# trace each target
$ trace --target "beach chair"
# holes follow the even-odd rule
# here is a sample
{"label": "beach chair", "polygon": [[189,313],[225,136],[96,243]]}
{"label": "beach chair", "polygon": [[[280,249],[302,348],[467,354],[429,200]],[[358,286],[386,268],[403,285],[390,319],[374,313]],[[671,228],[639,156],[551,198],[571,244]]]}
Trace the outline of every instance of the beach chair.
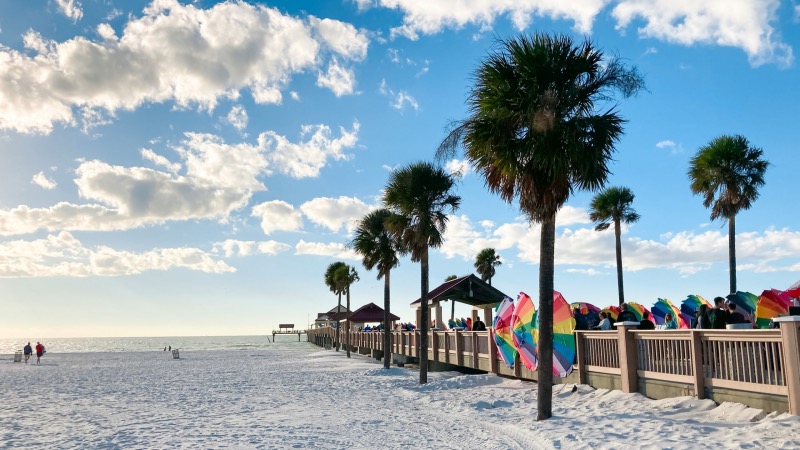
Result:
{"label": "beach chair", "polygon": [[14,361],[15,363],[20,362],[22,362],[23,352],[23,350],[16,350],[14,356]]}
{"label": "beach chair", "polygon": [[180,359],[179,350],[177,349],[172,349],[172,353],[173,359]]}

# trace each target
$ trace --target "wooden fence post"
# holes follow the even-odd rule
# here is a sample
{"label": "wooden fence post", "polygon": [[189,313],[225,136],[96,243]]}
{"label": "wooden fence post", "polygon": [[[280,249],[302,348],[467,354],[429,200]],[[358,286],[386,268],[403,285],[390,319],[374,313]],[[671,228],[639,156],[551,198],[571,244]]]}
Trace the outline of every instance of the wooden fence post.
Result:
{"label": "wooden fence post", "polygon": [[578,372],[579,384],[586,384],[587,380],[585,364],[585,348],[584,335],[582,331],[575,331],[576,347],[576,363]]}
{"label": "wooden fence post", "polygon": [[488,329],[490,331],[487,333],[488,339],[489,354],[490,366],[490,371],[496,374],[499,374],[498,362],[497,349],[496,344],[494,338],[494,328],[492,327]]}
{"label": "wooden fence post", "polygon": [[437,332],[435,331],[431,331],[431,339],[429,340],[431,343],[429,347],[432,349],[432,356],[431,360],[435,362],[439,362],[439,350],[438,345]]}
{"label": "wooden fence post", "polygon": [[787,316],[783,317],[775,317],[774,322],[779,323],[782,337],[784,378],[785,377],[788,393],[789,412],[794,415],[800,415],[800,341],[798,338],[798,328],[800,325],[800,316]]}
{"label": "wooden fence post", "polygon": [[703,356],[701,335],[699,331],[695,330],[691,330],[691,360],[694,378],[694,386],[695,394],[698,399],[704,399],[705,397],[704,386],[705,388],[704,373]]}
{"label": "wooden fence post", "polygon": [[479,369],[479,359],[478,336],[477,332],[473,332],[472,335],[473,362],[473,368]]}
{"label": "wooden fence post", "polygon": [[634,334],[628,331],[633,329],[637,329],[640,324],[639,322],[619,322],[615,324],[618,330],[618,341],[619,361],[621,373],[621,383],[622,391],[626,393],[633,393],[638,392],[638,353],[637,345]]}
{"label": "wooden fence post", "polygon": [[463,355],[464,347],[463,342],[464,334],[456,330],[455,333],[456,357],[456,364],[460,366],[464,365],[463,359]]}

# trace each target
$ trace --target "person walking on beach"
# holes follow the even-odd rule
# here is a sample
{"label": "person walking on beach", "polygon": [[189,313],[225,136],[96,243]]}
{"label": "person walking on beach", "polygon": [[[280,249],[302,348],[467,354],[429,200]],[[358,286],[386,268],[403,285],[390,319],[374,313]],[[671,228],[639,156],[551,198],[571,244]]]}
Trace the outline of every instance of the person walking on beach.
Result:
{"label": "person walking on beach", "polygon": [[33,350],[31,345],[29,341],[26,346],[25,344],[23,351],[25,363],[27,364],[32,355]]}
{"label": "person walking on beach", "polygon": [[43,355],[45,351],[45,347],[41,343],[37,341],[37,343],[35,347],[37,358],[37,364],[40,364],[40,359],[42,355]]}

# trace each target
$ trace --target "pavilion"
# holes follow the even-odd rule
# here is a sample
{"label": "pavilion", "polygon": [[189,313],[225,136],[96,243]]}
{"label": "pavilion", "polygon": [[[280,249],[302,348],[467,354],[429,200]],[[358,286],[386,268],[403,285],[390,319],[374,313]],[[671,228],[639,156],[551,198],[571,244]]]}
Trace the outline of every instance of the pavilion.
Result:
{"label": "pavilion", "polygon": [[[492,323],[492,311],[507,295],[485,282],[473,274],[469,274],[443,283],[428,293],[428,303],[430,310],[429,318],[435,318],[437,327],[441,327],[443,323],[441,301],[460,302],[472,306],[471,318],[474,323],[477,319],[479,310],[483,310],[484,321],[488,328]],[[410,306],[416,310],[417,325],[420,324],[421,299],[416,299]]]}

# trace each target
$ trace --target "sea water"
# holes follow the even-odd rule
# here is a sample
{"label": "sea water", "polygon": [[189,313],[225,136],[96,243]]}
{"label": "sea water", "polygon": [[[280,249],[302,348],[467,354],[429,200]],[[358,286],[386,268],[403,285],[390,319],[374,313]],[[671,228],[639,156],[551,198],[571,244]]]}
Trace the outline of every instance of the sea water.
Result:
{"label": "sea water", "polygon": [[[273,349],[277,347],[284,347],[298,344],[297,334],[276,336],[274,343],[271,336],[184,336],[162,337],[101,337],[79,338],[46,338],[42,339],[14,338],[0,338],[0,354],[12,354],[17,350],[21,350],[29,340],[33,347],[39,341],[45,346],[48,353],[122,352],[135,352],[162,351],[166,348],[178,349],[187,351],[208,350],[237,350],[260,349]],[[306,336],[301,333],[299,344],[306,344]]]}

